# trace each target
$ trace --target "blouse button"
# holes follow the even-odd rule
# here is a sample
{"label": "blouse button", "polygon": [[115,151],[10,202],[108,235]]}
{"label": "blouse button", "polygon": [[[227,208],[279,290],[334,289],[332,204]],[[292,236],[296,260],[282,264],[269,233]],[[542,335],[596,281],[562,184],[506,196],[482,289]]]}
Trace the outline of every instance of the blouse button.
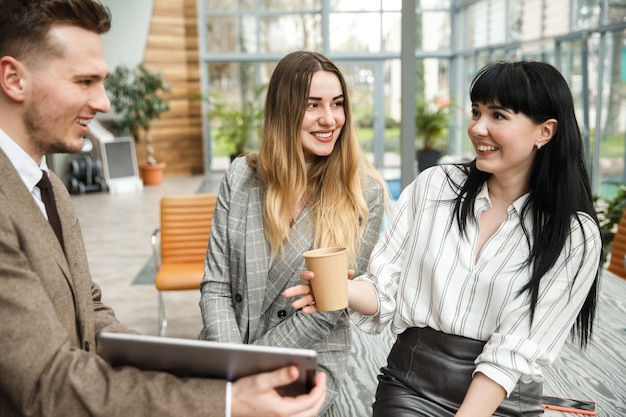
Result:
{"label": "blouse button", "polygon": [[278,317],[281,318],[281,319],[286,317],[287,315],[287,314],[286,310],[281,310],[279,311],[278,312]]}
{"label": "blouse button", "polygon": [[235,299],[237,302],[241,302],[242,301],[242,297],[241,294],[236,294]]}

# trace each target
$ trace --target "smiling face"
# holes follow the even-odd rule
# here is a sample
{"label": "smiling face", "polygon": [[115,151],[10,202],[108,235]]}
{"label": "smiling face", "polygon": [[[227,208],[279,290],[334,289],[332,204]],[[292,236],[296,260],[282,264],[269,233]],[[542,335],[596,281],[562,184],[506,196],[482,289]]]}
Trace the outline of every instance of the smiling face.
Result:
{"label": "smiling face", "polygon": [[327,156],[331,154],[343,127],[346,119],[344,107],[344,96],[339,79],[334,73],[325,71],[318,71],[313,74],[307,99],[307,104],[301,125],[300,135],[305,161],[310,163],[318,156]]}
{"label": "smiling face", "polygon": [[477,102],[472,104],[472,115],[467,131],[476,152],[476,165],[479,170],[499,176],[520,176],[526,178],[530,170],[535,154],[537,145],[545,145],[552,135],[553,119],[540,124],[533,122],[529,117],[522,113],[516,113],[511,109],[500,106],[497,102],[488,104]]}
{"label": "smiling face", "polygon": [[36,161],[46,154],[60,152],[77,152],[83,147],[83,138],[88,132],[88,125],[98,112],[109,112],[110,104],[104,89],[103,81],[107,73],[102,42],[98,34],[73,26],[56,26],[51,29],[48,35],[51,43],[60,53],[52,53],[47,62],[25,67],[25,80],[28,90],[24,97],[24,128],[27,136],[28,152]]}

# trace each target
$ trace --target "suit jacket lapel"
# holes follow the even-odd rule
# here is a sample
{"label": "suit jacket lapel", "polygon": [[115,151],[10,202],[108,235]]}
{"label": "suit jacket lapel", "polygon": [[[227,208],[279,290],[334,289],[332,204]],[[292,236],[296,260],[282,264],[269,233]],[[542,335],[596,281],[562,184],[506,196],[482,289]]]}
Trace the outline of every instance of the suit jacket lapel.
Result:
{"label": "suit jacket lapel", "polygon": [[[299,273],[304,267],[304,259],[302,255],[304,252],[311,249],[313,237],[313,233],[308,224],[309,218],[309,208],[305,207],[297,223],[290,231],[290,241],[285,245],[284,252],[284,256],[278,256],[274,261],[267,273],[273,278],[267,282],[265,297],[262,313],[271,307],[273,303],[277,302],[277,298],[282,296],[281,294],[287,286],[295,285],[299,280]],[[285,300],[285,304],[291,303]]]}
{"label": "suit jacket lapel", "polygon": [[[74,289],[70,274],[70,270],[65,255],[55,234],[52,228],[35,202],[32,195],[25,185],[18,173],[4,153],[0,149],[0,174],[5,180],[1,184],[7,188],[3,191],[9,194],[17,207],[23,211],[24,217],[28,227],[37,232],[33,232],[33,236],[37,235],[37,238],[46,242],[46,249],[48,256],[52,256],[63,273],[73,293]],[[53,185],[56,193],[58,188],[63,185],[57,178]],[[65,227],[70,227],[64,223],[63,215],[61,221],[64,232],[64,238],[68,239],[65,232]],[[55,195],[57,202],[59,202],[59,198]]]}
{"label": "suit jacket lapel", "polygon": [[246,232],[244,236],[246,259],[254,261],[253,265],[248,261],[246,265],[247,287],[248,315],[249,320],[250,340],[256,340],[255,333],[263,310],[264,298],[267,282],[267,278],[270,256],[268,243],[263,232],[263,194],[262,187],[258,186],[250,189],[247,213]]}
{"label": "suit jacket lapel", "polygon": [[[249,340],[256,340],[259,336],[258,332],[261,327],[259,321],[265,312],[277,301],[277,297],[281,297],[280,293],[290,278],[299,273],[304,264],[303,258],[299,257],[293,253],[301,253],[310,248],[312,237],[294,236],[294,247],[286,249],[291,251],[290,260],[287,266],[283,263],[277,266],[280,270],[278,274],[271,274],[276,281],[268,282],[270,255],[269,245],[265,237],[263,226],[264,192],[260,184],[256,183],[249,190],[247,202],[236,202],[246,205],[246,224],[245,233],[237,238],[245,246],[246,296],[248,324],[247,329],[239,328],[243,335],[248,330]],[[306,226],[301,226],[300,233],[307,234]],[[305,207],[301,216],[308,215],[309,208]]]}

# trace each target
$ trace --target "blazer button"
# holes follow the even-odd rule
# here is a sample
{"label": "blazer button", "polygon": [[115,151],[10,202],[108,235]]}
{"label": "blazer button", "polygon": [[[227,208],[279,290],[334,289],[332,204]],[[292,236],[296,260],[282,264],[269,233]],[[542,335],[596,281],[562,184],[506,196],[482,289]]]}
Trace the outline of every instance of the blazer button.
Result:
{"label": "blazer button", "polygon": [[287,314],[286,310],[279,310],[278,313],[278,317],[281,318],[281,319],[286,317],[287,315]]}
{"label": "blazer button", "polygon": [[87,352],[91,351],[90,350],[90,345],[89,341],[85,341],[84,344],[84,350]]}
{"label": "blazer button", "polygon": [[241,294],[236,294],[235,299],[237,302],[241,302],[243,298]]}

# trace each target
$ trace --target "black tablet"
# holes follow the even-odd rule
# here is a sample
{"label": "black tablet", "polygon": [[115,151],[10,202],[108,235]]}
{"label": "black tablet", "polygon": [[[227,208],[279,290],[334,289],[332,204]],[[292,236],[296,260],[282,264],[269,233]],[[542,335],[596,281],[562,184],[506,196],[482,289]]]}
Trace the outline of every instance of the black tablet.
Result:
{"label": "black tablet", "polygon": [[294,383],[280,389],[282,395],[294,396],[309,392],[313,386],[316,370],[317,354],[315,350],[214,342],[192,339],[100,332],[97,336],[102,355],[112,366],[131,366],[146,370],[165,371],[183,377],[212,377],[234,381],[239,378],[262,372],[272,371],[288,365],[296,365],[299,369],[299,379]]}

